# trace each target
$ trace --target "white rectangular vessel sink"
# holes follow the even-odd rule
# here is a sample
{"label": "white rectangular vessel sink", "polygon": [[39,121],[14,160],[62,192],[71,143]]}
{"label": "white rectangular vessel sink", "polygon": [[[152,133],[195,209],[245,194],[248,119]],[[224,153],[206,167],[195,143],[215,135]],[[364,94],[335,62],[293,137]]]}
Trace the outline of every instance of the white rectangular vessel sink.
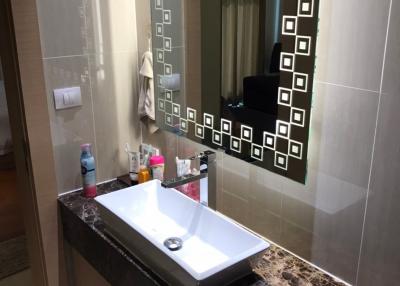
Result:
{"label": "white rectangular vessel sink", "polygon": [[265,250],[269,247],[269,243],[238,225],[223,215],[210,209],[187,197],[176,190],[163,188],[160,181],[154,180],[143,184],[100,196],[95,199],[99,208],[100,214],[106,225],[106,230],[120,242],[146,265],[172,285],[225,285],[248,274],[252,271],[252,267],[263,254]]}

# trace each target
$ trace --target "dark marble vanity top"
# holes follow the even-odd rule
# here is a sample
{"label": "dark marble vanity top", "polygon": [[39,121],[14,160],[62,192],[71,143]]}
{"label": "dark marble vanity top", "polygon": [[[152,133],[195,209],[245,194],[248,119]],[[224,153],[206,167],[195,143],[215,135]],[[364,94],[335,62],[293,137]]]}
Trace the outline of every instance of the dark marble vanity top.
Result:
{"label": "dark marble vanity top", "polygon": [[[120,244],[106,235],[104,223],[100,217],[94,201],[83,197],[79,190],[59,197],[59,203],[64,237],[103,277],[113,285],[133,285],[132,281],[136,285],[167,285],[164,281],[123,248]],[[330,276],[320,271],[311,265],[297,258],[275,245],[271,245],[265,254],[262,260],[252,274],[231,285],[253,286],[272,285],[318,285],[331,286],[344,284],[336,281]],[[109,193],[126,187],[126,183],[116,180],[98,186],[98,195]]]}

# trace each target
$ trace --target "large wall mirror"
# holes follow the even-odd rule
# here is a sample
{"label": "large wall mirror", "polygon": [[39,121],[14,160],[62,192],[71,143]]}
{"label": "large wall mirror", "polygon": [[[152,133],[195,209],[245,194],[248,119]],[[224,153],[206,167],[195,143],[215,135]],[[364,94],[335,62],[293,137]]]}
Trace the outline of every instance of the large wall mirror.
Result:
{"label": "large wall mirror", "polygon": [[152,0],[152,29],[156,110],[156,120],[159,127],[216,149],[221,147],[229,154],[302,183],[306,182],[308,141],[311,112],[319,0]]}

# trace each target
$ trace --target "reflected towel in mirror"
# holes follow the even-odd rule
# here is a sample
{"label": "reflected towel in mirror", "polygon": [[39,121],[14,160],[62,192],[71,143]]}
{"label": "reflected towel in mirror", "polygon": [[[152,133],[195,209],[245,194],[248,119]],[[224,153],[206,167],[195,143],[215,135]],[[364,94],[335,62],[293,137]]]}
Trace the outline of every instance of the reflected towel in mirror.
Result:
{"label": "reflected towel in mirror", "polygon": [[140,71],[140,89],[138,109],[139,115],[144,124],[148,127],[149,132],[153,133],[158,130],[158,128],[155,123],[155,108],[154,93],[153,70],[153,66],[152,53],[148,51],[143,54],[142,59],[142,65]]}

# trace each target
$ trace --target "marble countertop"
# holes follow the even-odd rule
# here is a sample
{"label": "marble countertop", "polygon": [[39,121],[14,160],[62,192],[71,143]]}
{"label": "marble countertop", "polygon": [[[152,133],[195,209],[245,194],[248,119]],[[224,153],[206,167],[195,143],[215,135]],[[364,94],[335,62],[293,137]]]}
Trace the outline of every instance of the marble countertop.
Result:
{"label": "marble countertop", "polygon": [[[60,196],[59,200],[64,236],[70,243],[74,247],[113,285],[129,285],[134,279],[142,281],[139,285],[167,285],[164,281],[123,248],[120,244],[105,234],[105,227],[93,199],[84,198],[80,190]],[[301,260],[272,243],[270,248],[265,253],[263,258],[252,274],[232,284],[236,286],[255,286],[272,285],[305,286],[310,285],[333,286],[345,285],[317,269],[310,264]],[[127,185],[121,181],[115,180],[98,186],[98,194],[100,195],[112,192],[126,187]],[[95,247],[101,247],[102,257],[97,254],[101,251]],[[89,241],[85,242],[84,237],[88,237]],[[114,267],[107,267],[108,263]]]}

